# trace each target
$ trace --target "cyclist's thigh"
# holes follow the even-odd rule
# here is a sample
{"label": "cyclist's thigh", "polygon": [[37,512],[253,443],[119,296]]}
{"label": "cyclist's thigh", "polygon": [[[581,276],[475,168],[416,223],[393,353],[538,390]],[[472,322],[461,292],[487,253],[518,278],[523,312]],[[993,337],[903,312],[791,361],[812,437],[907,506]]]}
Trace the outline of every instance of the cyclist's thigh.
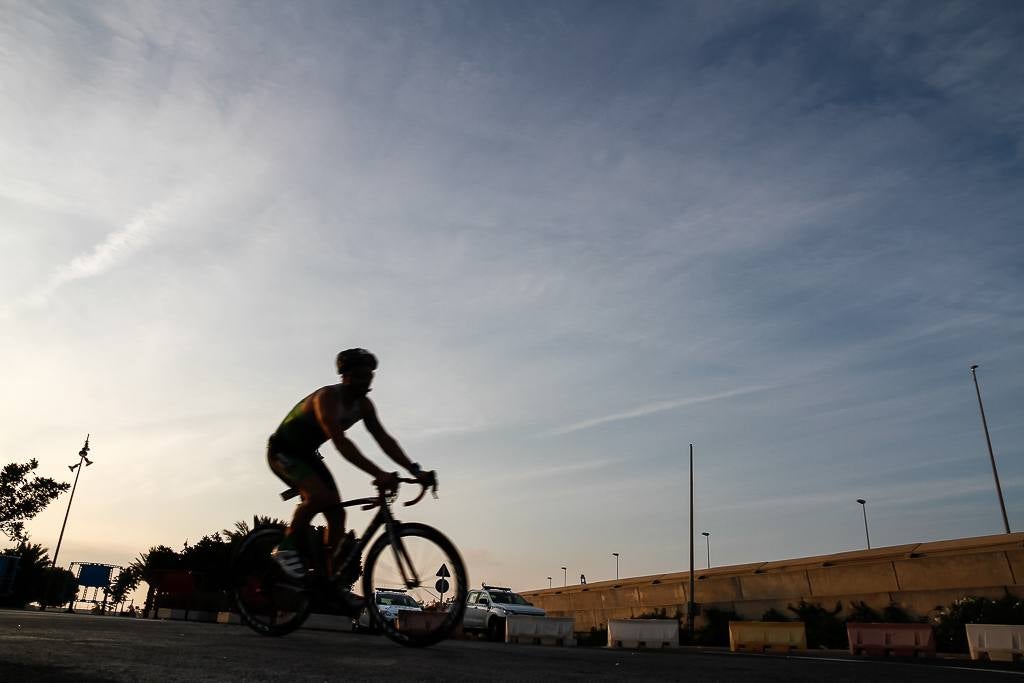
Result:
{"label": "cyclist's thigh", "polygon": [[268,463],[277,476],[300,492],[304,503],[318,509],[341,502],[337,487],[330,472],[319,456],[315,454],[300,456],[279,452],[269,452]]}

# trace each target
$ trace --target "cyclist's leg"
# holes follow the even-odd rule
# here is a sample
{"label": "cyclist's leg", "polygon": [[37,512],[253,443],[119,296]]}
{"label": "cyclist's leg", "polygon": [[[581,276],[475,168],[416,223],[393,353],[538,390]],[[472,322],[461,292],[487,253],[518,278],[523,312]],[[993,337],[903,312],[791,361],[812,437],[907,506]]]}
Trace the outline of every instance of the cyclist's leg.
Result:
{"label": "cyclist's leg", "polygon": [[293,550],[306,557],[310,556],[306,542],[309,525],[316,514],[324,509],[336,506],[339,501],[338,493],[332,477],[323,462],[314,454],[297,456],[271,449],[268,452],[268,463],[277,476],[283,481],[300,492],[301,502],[296,507],[282,543],[277,547],[281,550]]}
{"label": "cyclist's leg", "polygon": [[328,551],[328,562],[333,551],[344,534],[346,517],[345,510],[341,505],[340,495],[333,477],[328,469],[321,459],[317,458],[311,465],[314,475],[311,480],[308,524],[317,513],[322,513],[327,521],[327,528],[323,539]]}

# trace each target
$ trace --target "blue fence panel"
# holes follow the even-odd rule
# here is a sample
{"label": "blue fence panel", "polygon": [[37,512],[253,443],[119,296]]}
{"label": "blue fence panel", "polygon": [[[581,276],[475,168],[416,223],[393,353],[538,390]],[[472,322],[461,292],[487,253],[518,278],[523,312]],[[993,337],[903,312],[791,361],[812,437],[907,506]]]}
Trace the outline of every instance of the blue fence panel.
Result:
{"label": "blue fence panel", "polygon": [[19,556],[0,556],[0,596],[9,594],[13,590],[14,580],[17,573],[18,565],[20,558]]}
{"label": "blue fence panel", "polygon": [[78,578],[78,585],[86,587],[109,588],[111,582],[110,577],[113,567],[107,565],[89,564],[82,564]]}

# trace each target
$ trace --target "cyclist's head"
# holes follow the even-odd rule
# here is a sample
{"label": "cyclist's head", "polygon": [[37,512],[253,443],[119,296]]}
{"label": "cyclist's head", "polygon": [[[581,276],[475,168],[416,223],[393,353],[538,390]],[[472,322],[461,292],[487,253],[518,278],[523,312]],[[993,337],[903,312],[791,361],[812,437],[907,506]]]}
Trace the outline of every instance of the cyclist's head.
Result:
{"label": "cyclist's head", "polygon": [[368,391],[374,375],[374,371],[377,367],[377,360],[373,354],[362,348],[353,348],[342,351],[337,355],[336,364],[338,374],[342,376],[343,384],[351,385],[355,389],[359,389],[364,393]]}

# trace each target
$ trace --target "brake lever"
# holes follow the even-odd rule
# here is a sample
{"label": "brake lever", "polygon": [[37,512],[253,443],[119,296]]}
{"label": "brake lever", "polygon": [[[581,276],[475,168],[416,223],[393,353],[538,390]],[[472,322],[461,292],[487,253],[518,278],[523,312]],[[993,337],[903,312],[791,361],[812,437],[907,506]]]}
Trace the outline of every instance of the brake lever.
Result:
{"label": "brake lever", "polygon": [[403,506],[410,506],[415,504],[419,502],[423,497],[427,491],[428,487],[425,485],[421,485],[421,490],[418,496],[412,500],[405,502]]}
{"label": "brake lever", "polygon": [[414,499],[403,504],[406,506],[410,506],[419,502],[424,496],[429,489],[431,492],[434,499],[438,499],[438,485],[436,471],[431,471],[431,477],[432,481],[428,484],[421,484],[421,490],[419,495]]}

